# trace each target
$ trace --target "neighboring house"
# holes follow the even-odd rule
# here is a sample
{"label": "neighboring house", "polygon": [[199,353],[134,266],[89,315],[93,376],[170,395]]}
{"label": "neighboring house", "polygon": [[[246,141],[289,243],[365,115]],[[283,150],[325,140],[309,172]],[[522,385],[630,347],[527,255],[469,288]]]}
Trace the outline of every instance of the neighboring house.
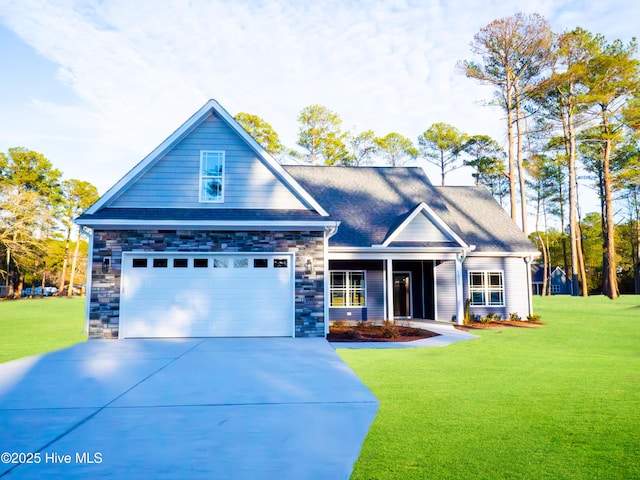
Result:
{"label": "neighboring house", "polygon": [[491,311],[505,317],[514,311],[523,317],[531,313],[530,262],[538,251],[483,187],[433,187],[421,168],[280,166],[217,102],[211,100],[77,219],[78,224],[92,231],[88,275],[87,327],[91,337],[325,336],[329,320],[350,319],[372,320],[414,318],[462,321],[465,299],[470,298],[470,313],[484,315]]}
{"label": "neighboring house", "polygon": [[[549,291],[552,295],[561,294],[571,294],[571,284],[565,272],[561,267],[558,266],[549,273],[547,281],[549,286]],[[534,295],[542,295],[544,274],[544,266],[537,264],[531,264],[532,290]]]}

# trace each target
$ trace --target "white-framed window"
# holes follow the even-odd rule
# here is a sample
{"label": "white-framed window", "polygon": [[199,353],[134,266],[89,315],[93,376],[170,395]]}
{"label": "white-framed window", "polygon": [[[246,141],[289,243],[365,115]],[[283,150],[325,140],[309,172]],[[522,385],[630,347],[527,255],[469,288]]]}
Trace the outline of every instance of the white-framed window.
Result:
{"label": "white-framed window", "polygon": [[204,150],[200,152],[200,202],[223,202],[224,196],[224,175],[225,151],[206,151]]}
{"label": "white-framed window", "polygon": [[504,306],[504,280],[502,271],[468,271],[469,283],[470,306]]}
{"label": "white-framed window", "polygon": [[366,277],[364,271],[330,271],[330,307],[366,307]]}

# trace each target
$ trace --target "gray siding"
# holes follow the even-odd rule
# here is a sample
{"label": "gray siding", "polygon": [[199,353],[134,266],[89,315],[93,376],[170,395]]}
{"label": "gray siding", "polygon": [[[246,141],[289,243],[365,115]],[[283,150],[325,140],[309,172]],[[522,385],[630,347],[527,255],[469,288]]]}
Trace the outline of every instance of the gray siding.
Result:
{"label": "gray siding", "polygon": [[[329,321],[346,320],[353,320],[357,321],[364,320],[380,320],[384,319],[384,278],[383,271],[379,269],[369,269],[372,267],[363,264],[359,265],[356,261],[353,262],[331,262],[330,270],[366,270],[366,307],[362,308],[352,307],[329,308]],[[379,263],[377,262],[366,262],[369,263]]]}
{"label": "gray siding", "polygon": [[523,258],[468,257],[463,264],[464,297],[469,298],[468,277],[469,270],[480,271],[503,271],[503,278],[505,289],[505,306],[501,307],[489,306],[490,307],[470,306],[470,314],[485,316],[489,312],[493,312],[499,314],[502,319],[508,319],[509,313],[518,313],[524,320],[528,314],[528,303],[527,266]]}
{"label": "gray siding", "polygon": [[[261,208],[284,209],[305,209],[303,203],[267,169],[263,163],[238,135],[215,115],[211,115],[177,144],[131,186],[111,203],[111,207],[164,207],[187,208]],[[224,203],[199,203],[200,150],[225,150],[225,168]]]}
{"label": "gray siding", "polygon": [[435,267],[436,283],[436,296],[437,306],[436,320],[447,321],[451,321],[456,314],[455,268],[453,259],[448,261],[444,261]]}
{"label": "gray siding", "polygon": [[423,214],[419,214],[402,230],[394,240],[398,242],[407,241],[436,242],[447,242],[452,240],[446,235],[429,219]]}

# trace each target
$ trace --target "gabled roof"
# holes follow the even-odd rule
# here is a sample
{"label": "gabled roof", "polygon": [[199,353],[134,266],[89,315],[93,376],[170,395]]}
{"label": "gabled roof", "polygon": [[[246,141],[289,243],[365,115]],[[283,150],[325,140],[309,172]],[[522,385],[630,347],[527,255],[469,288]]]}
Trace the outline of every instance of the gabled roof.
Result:
{"label": "gabled roof", "polygon": [[451,246],[437,242],[423,245],[391,243],[395,246],[414,247],[476,246],[473,254],[525,253],[530,254],[538,252],[534,246],[484,187],[434,187],[420,167],[354,167],[316,166],[285,166],[288,172],[341,224],[337,232],[330,240],[330,246],[341,247],[369,247],[382,244],[409,220],[411,216],[428,212],[455,241]]}
{"label": "gabled roof", "polygon": [[426,204],[452,231],[462,238],[460,232],[442,200],[421,168],[413,167],[346,167],[324,166],[285,166],[288,172],[330,213],[331,217],[342,222],[337,232],[330,240],[330,246],[363,247],[382,244],[390,233],[401,225],[415,208],[422,203]]}
{"label": "gabled roof", "polygon": [[119,195],[146,172],[173,147],[183,139],[213,113],[223,120],[231,129],[241,137],[268,169],[294,193],[303,203],[323,216],[329,215],[314,198],[300,186],[274,158],[244,130],[234,118],[216,101],[211,99],[155,149],[141,161],[111,188],[93,205],[84,214],[90,217],[101,209],[109,206],[110,202]]}
{"label": "gabled roof", "polygon": [[381,246],[386,247],[398,242],[400,235],[414,222],[418,220],[420,215],[424,215],[431,223],[431,226],[436,229],[442,237],[438,243],[454,243],[464,248],[470,247],[434,212],[426,203],[422,202],[408,213],[399,225],[395,228],[391,229]]}

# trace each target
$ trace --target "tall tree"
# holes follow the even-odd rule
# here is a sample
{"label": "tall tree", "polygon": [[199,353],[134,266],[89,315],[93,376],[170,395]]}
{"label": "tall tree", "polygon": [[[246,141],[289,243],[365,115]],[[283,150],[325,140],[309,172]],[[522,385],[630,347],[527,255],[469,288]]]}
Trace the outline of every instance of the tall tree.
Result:
{"label": "tall tree", "polygon": [[[511,217],[517,221],[516,178],[516,158],[520,182],[520,200],[523,231],[527,231],[526,198],[523,163],[523,140],[526,133],[523,122],[523,106],[535,85],[551,62],[552,33],[546,20],[538,14],[528,15],[520,13],[513,16],[495,20],[481,30],[474,37],[471,47],[473,53],[481,58],[481,62],[463,61],[458,64],[459,70],[467,76],[494,87],[497,103],[505,110],[507,127],[508,155],[508,170],[510,189]],[[514,137],[514,124],[517,131]]]}
{"label": "tall tree", "polygon": [[284,153],[287,150],[281,142],[278,134],[271,125],[259,116],[243,112],[234,115],[235,120],[270,154],[277,157]]}
{"label": "tall tree", "polygon": [[467,135],[461,132],[455,127],[445,123],[440,122],[433,124],[417,138],[419,143],[422,156],[430,163],[434,164],[440,169],[441,177],[441,185],[445,186],[445,178],[446,174],[462,166],[459,161],[459,156],[468,139]]}
{"label": "tall tree", "polygon": [[345,145],[346,135],[341,129],[342,120],[336,113],[321,105],[315,104],[306,107],[300,112],[297,119],[299,123],[298,145],[307,150],[307,159],[313,165],[324,163],[328,165],[344,163],[349,163],[349,154]]}
{"label": "tall tree", "polygon": [[[545,81],[540,84],[535,101],[544,109],[548,118],[561,128],[569,179],[569,235],[571,259],[571,270],[569,274],[572,284],[572,295],[578,295],[581,289],[583,297],[588,295],[588,288],[580,244],[581,240],[579,232],[578,209],[577,158],[578,138],[588,123],[587,113],[589,106],[585,101],[585,95],[589,89],[586,85],[587,64],[594,53],[595,45],[594,36],[580,27],[571,31],[563,33],[558,39],[555,51],[555,63],[552,75]],[[559,143],[553,140],[554,146]]]}
{"label": "tall tree", "polygon": [[[78,216],[98,199],[99,195],[96,187],[89,182],[73,179],[62,181],[62,191],[63,201],[59,210],[59,218],[65,230],[65,243],[63,264],[58,287],[61,294],[65,290],[66,272],[68,264],[70,240],[74,225],[73,221]],[[72,280],[69,286],[69,291],[72,292],[73,286],[73,279],[80,241],[80,233],[78,236],[75,252],[72,258]]]}
{"label": "tall tree", "polygon": [[60,178],[61,174],[43,154],[21,147],[8,149],[8,156],[0,152],[0,203],[2,203],[2,236],[0,240],[6,260],[6,285],[14,287],[11,293],[19,295],[21,273],[33,263],[33,259],[40,256],[44,238],[53,227],[53,208],[61,201]]}
{"label": "tall tree", "polygon": [[413,145],[410,139],[396,132],[392,132],[383,137],[377,138],[376,143],[379,153],[387,162],[390,166],[401,166],[412,160],[416,159],[418,155],[418,151]]}
{"label": "tall tree", "polygon": [[348,145],[350,152],[351,166],[359,166],[366,165],[378,152],[379,148],[376,142],[376,137],[373,130],[367,130],[355,136],[350,136],[348,139]]}
{"label": "tall tree", "polygon": [[602,154],[602,182],[604,201],[602,218],[603,240],[603,293],[613,300],[619,296],[617,280],[613,194],[613,175],[612,158],[618,145],[625,141],[624,133],[625,125],[622,114],[629,101],[640,92],[640,63],[634,57],[637,51],[637,45],[634,40],[625,46],[619,39],[609,44],[599,35],[596,39],[597,48],[595,54],[590,58],[585,82],[589,90],[586,96],[586,101],[594,106],[598,116],[598,124],[589,132],[591,139],[599,144]]}
{"label": "tall tree", "polygon": [[505,153],[501,146],[493,139],[486,135],[474,135],[467,140],[462,147],[462,150],[467,156],[463,164],[474,168],[477,172],[473,175],[476,180],[476,185],[483,183],[482,179],[494,174],[499,174],[505,176],[504,161]]}

